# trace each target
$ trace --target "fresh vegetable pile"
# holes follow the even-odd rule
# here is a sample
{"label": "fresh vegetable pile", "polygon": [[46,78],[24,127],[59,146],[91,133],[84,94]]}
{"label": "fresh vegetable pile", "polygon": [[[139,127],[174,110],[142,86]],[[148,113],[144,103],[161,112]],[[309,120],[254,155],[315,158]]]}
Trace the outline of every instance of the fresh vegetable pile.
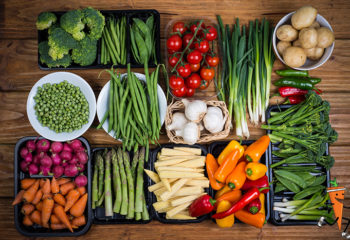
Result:
{"label": "fresh vegetable pile", "polygon": [[169,85],[171,89],[171,93],[176,97],[192,97],[197,89],[201,90],[206,89],[214,78],[215,74],[215,68],[219,62],[219,58],[215,52],[214,42],[217,38],[217,31],[215,27],[210,25],[206,26],[202,20],[192,22],[187,25],[182,21],[176,22],[173,26],[171,35],[167,40],[168,62],[171,74],[169,81]]}
{"label": "fresh vegetable pile", "polygon": [[21,204],[23,202],[21,209],[21,213],[24,215],[22,224],[28,227],[32,226],[35,227],[39,226],[53,230],[69,229],[72,232],[81,226],[85,225],[87,221],[84,214],[88,198],[88,194],[84,186],[79,186],[73,182],[71,178],[64,178],[56,179],[54,176],[51,180],[47,178],[36,179],[32,178],[26,178],[21,181],[21,191],[18,192],[12,205]]}

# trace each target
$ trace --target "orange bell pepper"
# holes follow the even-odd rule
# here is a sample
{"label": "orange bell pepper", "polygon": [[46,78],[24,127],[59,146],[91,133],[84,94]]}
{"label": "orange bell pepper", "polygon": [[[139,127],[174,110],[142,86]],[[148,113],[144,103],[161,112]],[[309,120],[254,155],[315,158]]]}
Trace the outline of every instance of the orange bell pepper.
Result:
{"label": "orange bell pepper", "polygon": [[264,214],[265,215],[266,215],[265,208],[265,195],[264,193],[260,193],[259,198],[259,199],[261,203],[261,208],[259,212],[260,213]]}
{"label": "orange bell pepper", "polygon": [[220,154],[218,158],[218,164],[221,165],[227,157],[233,150],[238,149],[240,154],[240,158],[239,156],[240,159],[242,155],[243,157],[244,150],[243,146],[240,145],[237,141],[233,140],[229,142],[229,143],[225,148]]}
{"label": "orange bell pepper", "polygon": [[268,135],[265,135],[263,136],[253,143],[245,150],[244,155],[246,158],[248,162],[259,162],[259,161],[261,157],[265,152],[269,145],[270,141],[270,139]]}
{"label": "orange bell pepper", "polygon": [[241,210],[240,210],[235,213],[235,217],[241,221],[245,223],[258,228],[262,228],[265,222],[265,214],[263,214],[259,212],[255,214],[251,214],[251,213],[243,209]]}
{"label": "orange bell pepper", "polygon": [[252,180],[256,180],[262,177],[266,174],[267,170],[267,166],[261,163],[255,162],[251,162],[247,164],[245,168],[246,176],[248,179]]}
{"label": "orange bell pepper", "polygon": [[239,189],[243,186],[245,181],[246,181],[246,174],[245,170],[246,166],[246,162],[240,162],[236,167],[230,174],[227,178],[226,180],[226,184],[232,189]]}
{"label": "orange bell pepper", "polygon": [[217,191],[215,195],[215,199],[219,198],[220,197],[224,194],[231,191],[231,189],[228,185],[224,185],[224,187],[223,187],[219,190]]}
{"label": "orange bell pepper", "polygon": [[224,161],[220,166],[215,173],[215,179],[221,183],[225,183],[225,181],[227,177],[232,171],[235,168],[238,161],[240,157],[240,153],[238,149],[235,149],[231,152],[230,152]]}
{"label": "orange bell pepper", "polygon": [[231,202],[233,204],[239,200],[242,196],[241,190],[231,190],[231,191],[224,194],[216,199],[218,201],[216,202],[225,201],[223,200]]}
{"label": "orange bell pepper", "polygon": [[214,175],[217,170],[219,166],[216,160],[212,154],[207,154],[206,159],[206,167],[207,173],[210,183],[211,187],[215,190],[217,190],[221,189],[224,185],[224,184],[217,182],[214,176]]}
{"label": "orange bell pepper", "polygon": [[[232,214],[224,218],[220,219],[216,219],[216,222],[219,227],[223,228],[232,227],[234,224],[234,214]],[[224,200],[218,203],[217,210],[216,212],[218,213],[223,212],[227,210],[231,207],[232,204],[228,201]]]}

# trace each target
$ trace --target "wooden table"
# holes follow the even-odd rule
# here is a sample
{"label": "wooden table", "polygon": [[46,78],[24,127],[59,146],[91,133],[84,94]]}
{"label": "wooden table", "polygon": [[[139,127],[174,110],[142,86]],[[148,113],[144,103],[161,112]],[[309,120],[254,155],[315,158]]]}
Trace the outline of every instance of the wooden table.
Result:
{"label": "wooden table", "polygon": [[[165,44],[164,26],[172,19],[180,15],[184,17],[208,17],[214,19],[216,14],[221,14],[225,23],[232,23],[235,17],[239,17],[242,23],[246,23],[250,20],[265,17],[275,24],[284,15],[308,3],[302,0],[282,0],[278,1],[256,0],[245,1],[213,0],[192,1],[188,0],[166,1],[159,0],[147,1],[143,0],[115,1],[110,0],[88,1],[41,1],[37,0],[29,1],[8,1],[2,0],[0,6],[0,163],[0,238],[6,239],[23,238],[14,228],[13,209],[10,204],[13,197],[13,157],[14,145],[20,137],[37,135],[29,123],[26,113],[26,101],[28,93],[34,83],[50,72],[39,70],[37,63],[37,32],[35,28],[36,16],[43,11],[61,11],[90,6],[99,9],[157,9],[161,15],[161,28],[162,48]],[[311,3],[329,21],[333,28],[336,36],[335,49],[332,56],[326,64],[316,70],[311,71],[311,75],[323,79],[319,86],[324,92],[323,97],[331,103],[331,120],[332,124],[339,134],[339,139],[329,150],[336,160],[335,166],[331,170],[332,177],[336,177],[340,185],[350,188],[350,78],[350,0],[318,0]],[[155,221],[145,225],[94,225],[83,238],[96,239],[106,237],[129,239],[194,239],[199,237],[209,239],[231,239],[235,238],[262,239],[333,239],[340,238],[340,232],[335,226],[331,227],[302,226],[278,227],[268,224],[262,230],[243,224],[238,224],[229,229],[219,229],[211,220],[198,224],[174,225],[165,225]],[[98,95],[101,88],[108,80],[106,75],[98,79],[99,70],[78,70],[73,72],[78,74],[88,81]],[[84,135],[93,146],[118,143],[102,130],[91,129]],[[250,128],[251,139],[255,139],[264,133],[257,128]],[[350,205],[349,192],[346,197],[345,205]],[[167,136],[162,136],[161,140],[162,144],[168,141]],[[275,68],[282,68],[281,62],[276,61]],[[345,212],[345,216],[350,216],[349,212]],[[141,68],[133,71],[142,72]]]}

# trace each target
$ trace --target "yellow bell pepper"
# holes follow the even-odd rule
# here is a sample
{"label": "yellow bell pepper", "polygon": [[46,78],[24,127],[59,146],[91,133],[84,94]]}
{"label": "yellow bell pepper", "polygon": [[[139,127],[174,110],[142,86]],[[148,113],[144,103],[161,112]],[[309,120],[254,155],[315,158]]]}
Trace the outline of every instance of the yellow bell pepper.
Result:
{"label": "yellow bell pepper", "polygon": [[265,213],[265,195],[264,193],[260,193],[259,198],[259,199],[261,203],[261,208],[259,212],[260,213],[265,214],[263,215],[267,215]]}
{"label": "yellow bell pepper", "polygon": [[232,140],[225,148],[220,154],[218,158],[218,164],[221,165],[227,157],[234,149],[238,149],[240,154],[239,153],[239,158],[241,158],[243,156],[244,150],[243,146],[240,145],[238,141]]}
{"label": "yellow bell pepper", "polygon": [[246,175],[247,178],[253,181],[258,179],[262,177],[266,174],[267,170],[267,166],[261,163],[255,162],[251,162],[247,164],[245,169]]}
{"label": "yellow bell pepper", "polygon": [[[234,224],[234,214],[233,214],[221,219],[216,219],[216,222],[219,227],[224,228],[232,227]],[[218,203],[216,214],[217,213],[223,212],[229,209],[232,205],[229,201],[223,200]]]}

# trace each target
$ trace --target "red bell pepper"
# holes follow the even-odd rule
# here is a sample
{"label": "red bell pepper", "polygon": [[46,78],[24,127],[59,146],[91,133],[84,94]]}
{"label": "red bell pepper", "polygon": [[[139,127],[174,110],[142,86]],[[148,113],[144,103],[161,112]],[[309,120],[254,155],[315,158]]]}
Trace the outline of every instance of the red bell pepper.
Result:
{"label": "red bell pepper", "polygon": [[259,212],[262,206],[261,207],[261,202],[259,198],[256,199],[252,201],[247,205],[247,209],[251,214],[255,214]]}
{"label": "red bell pepper", "polygon": [[307,94],[308,90],[304,90],[297,88],[293,87],[289,87],[288,86],[284,87],[280,87],[279,90],[278,88],[280,96],[285,97],[294,96],[298,96]]}
{"label": "red bell pepper", "polygon": [[[258,179],[253,181],[248,179],[245,182],[241,189],[241,190],[246,191],[247,191],[251,188],[255,187],[258,188],[262,188],[269,187],[268,177],[266,175]],[[265,193],[269,192],[269,189],[265,189],[260,192],[265,194]]]}
{"label": "red bell pepper", "polygon": [[197,199],[191,204],[189,208],[189,212],[190,216],[195,217],[201,216],[209,213],[214,210],[214,207],[216,200],[212,199],[208,194],[202,196]]}
{"label": "red bell pepper", "polygon": [[288,97],[288,101],[286,101],[290,104],[298,104],[304,101],[305,100],[305,96],[303,95],[299,96],[290,96]]}

